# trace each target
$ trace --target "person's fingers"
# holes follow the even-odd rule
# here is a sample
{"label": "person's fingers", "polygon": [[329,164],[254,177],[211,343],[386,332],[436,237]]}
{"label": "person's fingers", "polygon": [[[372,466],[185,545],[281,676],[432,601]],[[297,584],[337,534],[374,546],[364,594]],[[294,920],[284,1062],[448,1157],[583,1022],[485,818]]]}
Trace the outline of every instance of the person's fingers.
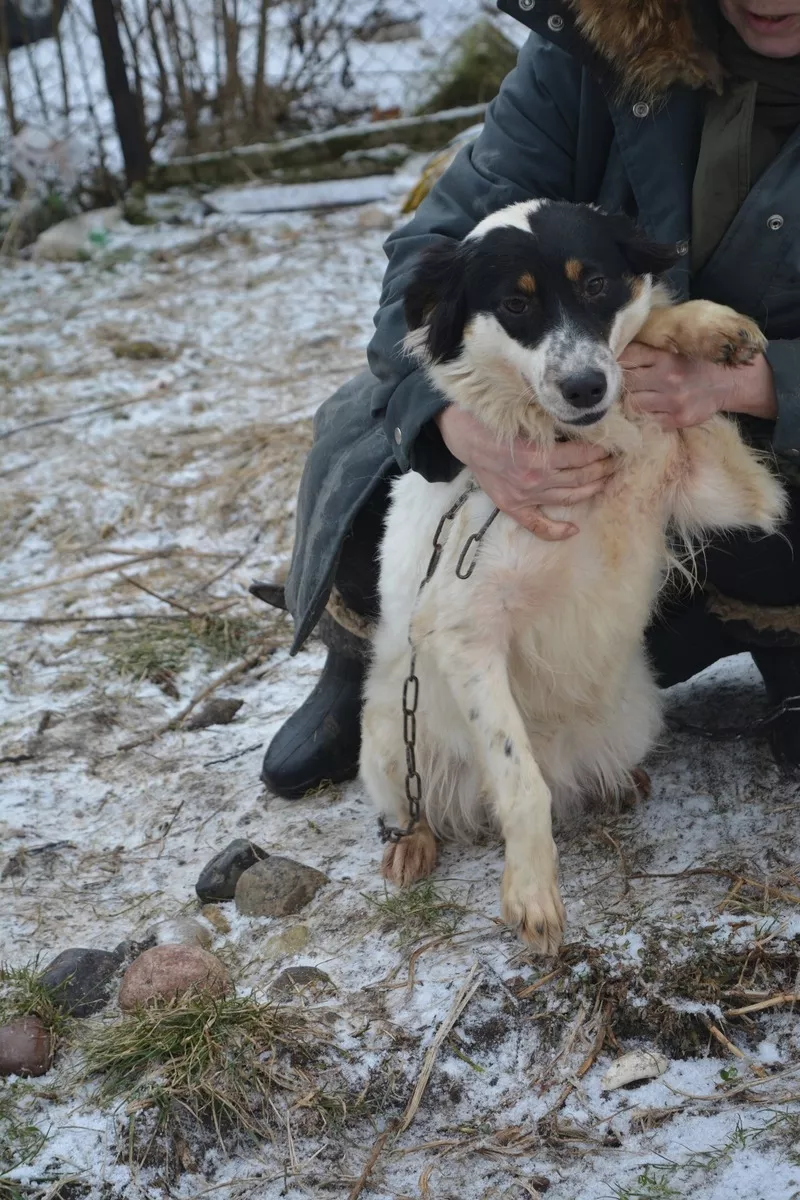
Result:
{"label": "person's fingers", "polygon": [[605,481],[601,480],[576,488],[552,488],[543,494],[540,503],[544,505],[563,505],[570,506],[578,504],[585,500],[589,499],[603,491],[605,486]]}
{"label": "person's fingers", "polygon": [[543,540],[550,541],[556,541],[565,540],[576,535],[579,531],[578,527],[570,522],[555,521],[547,517],[537,508],[532,508],[517,515],[516,519],[532,533]]}
{"label": "person's fingers", "polygon": [[552,486],[559,488],[570,488],[581,487],[587,484],[605,480],[613,474],[618,464],[616,459],[610,456],[581,469],[569,470],[559,470],[553,474]]}
{"label": "person's fingers", "polygon": [[618,362],[625,369],[640,367],[646,367],[655,365],[661,352],[643,343],[634,341],[628,345],[619,357]]}

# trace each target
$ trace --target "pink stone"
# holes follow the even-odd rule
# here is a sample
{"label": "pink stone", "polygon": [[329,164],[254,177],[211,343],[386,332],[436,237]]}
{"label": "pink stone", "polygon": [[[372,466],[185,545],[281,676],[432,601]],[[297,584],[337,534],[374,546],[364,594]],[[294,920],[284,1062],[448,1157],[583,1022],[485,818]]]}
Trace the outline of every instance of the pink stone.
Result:
{"label": "pink stone", "polygon": [[160,1000],[168,1000],[196,988],[219,998],[229,992],[231,987],[229,974],[221,962],[212,954],[195,945],[165,944],[146,950],[131,964],[124,974],[119,995],[119,1007],[126,1011]]}

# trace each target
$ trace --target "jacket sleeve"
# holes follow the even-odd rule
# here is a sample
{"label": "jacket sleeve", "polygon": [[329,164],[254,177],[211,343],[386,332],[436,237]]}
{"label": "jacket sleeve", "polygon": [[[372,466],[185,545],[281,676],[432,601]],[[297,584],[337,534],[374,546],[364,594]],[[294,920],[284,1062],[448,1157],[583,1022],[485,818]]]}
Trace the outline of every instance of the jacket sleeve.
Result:
{"label": "jacket sleeve", "polygon": [[446,404],[445,398],[429,383],[423,371],[403,354],[402,342],[407,330],[403,313],[403,297],[420,251],[442,239],[461,240],[484,216],[514,202],[537,197],[572,200],[581,88],[581,68],[571,56],[532,34],[520,54],[518,62],[487,111],[484,128],[476,142],[463,150],[424,200],[411,222],[388,238],[385,248],[389,261],[375,323],[376,331],[368,348],[369,365],[380,386],[375,391],[373,413],[384,418],[387,436],[401,470],[415,469],[432,482],[452,479],[461,467],[446,448],[432,419]]}
{"label": "jacket sleeve", "polygon": [[773,430],[772,443],[774,451],[779,457],[786,456],[796,461],[800,454],[800,339],[782,339],[769,342],[766,356],[772,368],[778,405],[778,417]]}

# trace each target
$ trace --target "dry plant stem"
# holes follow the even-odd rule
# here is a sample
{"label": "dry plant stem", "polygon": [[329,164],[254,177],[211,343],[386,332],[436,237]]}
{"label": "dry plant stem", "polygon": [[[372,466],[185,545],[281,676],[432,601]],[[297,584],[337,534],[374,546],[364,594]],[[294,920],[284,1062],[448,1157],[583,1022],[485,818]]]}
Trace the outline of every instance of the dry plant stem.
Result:
{"label": "dry plant stem", "polygon": [[469,1003],[480,983],[478,962],[474,962],[466,981],[460,990],[449,1012],[439,1028],[433,1041],[426,1054],[418,1081],[401,1121],[398,1132],[402,1133],[410,1126],[417,1112],[431,1075],[436,1058],[442,1044]]}
{"label": "dry plant stem", "polygon": [[744,1015],[780,1005],[800,1003],[800,994],[796,993],[783,993],[771,997],[756,1003],[751,1004],[735,1009],[729,1010],[724,1014],[726,1018],[736,1016]]}
{"label": "dry plant stem", "polygon": [[712,1037],[713,1037],[734,1056],[747,1063],[750,1068],[757,1076],[762,1077],[766,1075],[764,1068],[757,1064],[726,1037],[719,1028],[707,1020],[705,1023]]}
{"label": "dry plant stem", "polygon": [[367,1184],[380,1155],[390,1135],[396,1131],[397,1123],[392,1120],[374,1143],[361,1174],[348,1195],[348,1200],[358,1200]]}
{"label": "dry plant stem", "polygon": [[787,892],[782,889],[769,884],[764,880],[755,880],[741,874],[737,871],[731,869],[708,867],[690,868],[680,872],[651,873],[641,872],[629,875],[629,879],[633,880],[644,879],[679,879],[702,875],[735,880],[739,887],[748,886],[762,891],[770,898],[782,900],[791,903],[800,904],[800,895]]}
{"label": "dry plant stem", "polygon": [[129,567],[137,563],[154,559],[171,557],[175,547],[169,546],[162,549],[139,555],[121,563],[114,563],[77,572],[49,581],[0,593],[0,600],[6,600],[52,588]]}
{"label": "dry plant stem", "polygon": [[188,704],[173,718],[141,737],[120,745],[115,753],[124,752],[150,743],[165,733],[177,728],[198,705],[220,687],[250,670],[261,663],[272,648],[273,642],[261,642],[257,651],[234,665],[196,694]]}
{"label": "dry plant stem", "polygon": [[[664,1079],[660,1080],[670,1092],[690,1100],[712,1103],[719,1103],[753,1089],[789,1076],[797,1075],[800,1070],[800,1063],[795,1065],[765,1077],[744,1082],[730,1089],[715,1094],[707,1095],[691,1093],[670,1084]],[[764,1103],[788,1103],[787,1098],[771,1097]]]}

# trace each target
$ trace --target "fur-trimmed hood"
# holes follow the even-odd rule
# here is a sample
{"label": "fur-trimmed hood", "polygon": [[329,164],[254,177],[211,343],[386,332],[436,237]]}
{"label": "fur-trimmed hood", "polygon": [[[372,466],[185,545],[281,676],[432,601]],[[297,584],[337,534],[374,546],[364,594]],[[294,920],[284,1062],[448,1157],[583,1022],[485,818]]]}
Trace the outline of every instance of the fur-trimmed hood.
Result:
{"label": "fur-trimmed hood", "polygon": [[568,49],[580,50],[581,44],[600,67],[613,74],[618,91],[652,100],[677,83],[697,89],[701,87],[720,88],[722,73],[714,48],[716,38],[717,0],[537,0],[499,0],[499,7],[531,28]]}

